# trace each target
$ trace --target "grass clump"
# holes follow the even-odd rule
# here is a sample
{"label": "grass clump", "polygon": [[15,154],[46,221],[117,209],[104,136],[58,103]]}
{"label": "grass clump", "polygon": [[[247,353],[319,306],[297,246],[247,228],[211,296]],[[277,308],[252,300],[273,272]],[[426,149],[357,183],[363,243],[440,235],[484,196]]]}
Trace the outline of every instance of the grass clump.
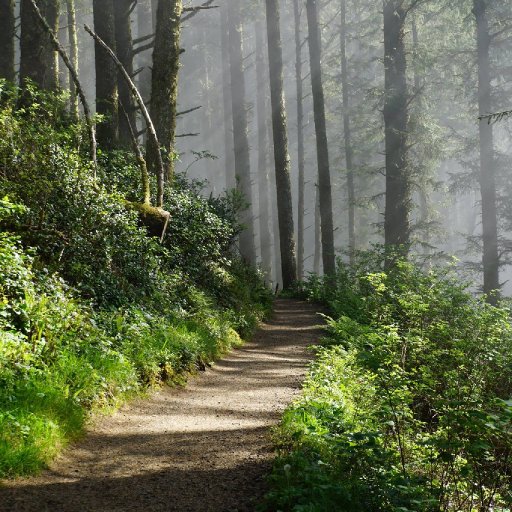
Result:
{"label": "grass clump", "polygon": [[271,478],[272,486],[264,509],[288,511],[329,511],[438,512],[509,511],[512,503],[512,477],[510,462],[512,450],[512,325],[508,306],[493,307],[474,297],[449,270],[424,272],[412,263],[400,262],[388,272],[384,272],[377,256],[371,255],[354,271],[340,266],[335,287],[314,277],[300,292],[305,296],[329,305],[328,335],[311,369],[301,397],[288,409],[276,434],[280,455]]}

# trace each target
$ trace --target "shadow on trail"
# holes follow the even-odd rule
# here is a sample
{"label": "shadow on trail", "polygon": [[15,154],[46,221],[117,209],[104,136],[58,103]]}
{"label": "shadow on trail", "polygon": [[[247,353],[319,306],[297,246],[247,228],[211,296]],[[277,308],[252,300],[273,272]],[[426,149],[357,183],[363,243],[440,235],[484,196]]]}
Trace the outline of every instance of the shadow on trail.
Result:
{"label": "shadow on trail", "polygon": [[265,477],[272,464],[272,445],[270,439],[270,427],[278,422],[283,409],[298,390],[312,353],[305,349],[321,336],[320,319],[314,306],[295,301],[279,300],[273,318],[258,331],[251,342],[216,364],[204,374],[192,380],[186,389],[165,389],[105,420],[40,477],[10,482],[0,489],[0,512],[170,512],[254,512],[255,504],[266,490]]}
{"label": "shadow on trail", "polygon": [[[54,483],[43,486],[31,486],[21,487],[16,494],[0,490],[0,511],[5,512],[108,512],[126,511],[141,512],[215,512],[226,512],[236,510],[240,512],[253,512],[255,505],[253,500],[264,494],[266,487],[264,479],[254,480],[254,473],[264,473],[269,469],[269,465],[255,461],[244,463],[232,468],[210,468],[189,470],[175,468],[139,474],[127,477],[80,478],[75,481]],[[234,485],[227,485],[222,482],[232,482]],[[249,498],[246,490],[250,489]],[[224,503],[221,509],[219,503]]]}

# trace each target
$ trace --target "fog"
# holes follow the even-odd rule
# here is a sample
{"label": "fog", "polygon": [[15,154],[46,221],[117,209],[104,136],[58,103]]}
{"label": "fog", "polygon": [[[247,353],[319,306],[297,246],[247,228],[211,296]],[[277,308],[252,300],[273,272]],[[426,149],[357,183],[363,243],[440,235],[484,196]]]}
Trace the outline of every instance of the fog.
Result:
{"label": "fog", "polygon": [[[409,142],[408,169],[412,183],[411,227],[412,251],[427,265],[436,262],[453,262],[474,284],[475,291],[481,286],[482,234],[478,134],[478,71],[474,20],[470,2],[421,2],[406,20],[407,79],[409,91]],[[222,195],[232,185],[234,170],[232,118],[225,108],[235,84],[230,84],[228,55],[222,45],[222,34],[226,29],[227,10],[233,3],[219,0],[190,15],[182,26],[182,54],[179,80],[176,171],[202,183],[202,195]],[[359,251],[384,242],[383,229],[385,203],[384,82],[382,3],[374,0],[346,1],[346,44],[352,147],[354,166],[355,249]],[[284,70],[284,78],[295,229],[298,238],[298,157],[295,30],[300,28],[305,142],[304,274],[321,271],[318,238],[317,184],[318,176],[309,63],[305,2],[300,2],[300,27],[294,26],[293,1],[280,1]],[[328,134],[336,254],[348,262],[349,251],[347,175],[341,79],[340,38],[340,0],[328,0],[319,3],[322,50],[322,69]],[[268,137],[267,158],[270,188],[269,207],[271,242],[274,265],[271,273],[273,285],[280,282],[279,262],[274,175],[269,79],[257,73],[257,30],[266,46],[262,50],[267,63],[265,2],[239,0],[243,17],[243,39],[245,102],[248,119],[252,191],[251,198],[257,258],[261,262],[260,190],[258,164],[259,139],[257,93],[264,90]],[[494,139],[501,267],[500,279],[507,294],[511,293],[509,260],[511,220],[508,202],[511,161],[511,122],[505,119],[494,125]],[[510,108],[510,38],[506,20],[512,16],[512,6],[500,1],[489,13],[490,31],[495,34],[490,47],[493,113]],[[80,77],[94,105],[94,45],[83,29],[84,23],[92,24],[92,2],[81,0],[77,3],[80,55]],[[131,15],[133,39],[144,39],[134,47],[143,46],[153,29],[148,0],[139,0]],[[151,76],[151,48],[135,54],[136,83],[148,102]],[[67,45],[65,12],[61,19],[60,38]],[[67,79],[63,73],[61,79],[64,86]]]}

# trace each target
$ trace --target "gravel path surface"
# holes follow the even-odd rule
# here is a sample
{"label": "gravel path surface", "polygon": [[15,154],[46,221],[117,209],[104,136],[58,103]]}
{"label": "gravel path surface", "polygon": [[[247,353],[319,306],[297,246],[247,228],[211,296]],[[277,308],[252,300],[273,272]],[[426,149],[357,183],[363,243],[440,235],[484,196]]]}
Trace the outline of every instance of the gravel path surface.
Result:
{"label": "gravel path surface", "polygon": [[293,300],[278,300],[273,319],[258,330],[253,340],[191,381],[185,389],[165,388],[146,399],[131,403],[112,416],[98,419],[83,441],[72,447],[39,477],[8,482],[0,489],[0,512],[107,512],[136,511],[153,512],[250,512],[267,487],[264,478],[271,466],[273,455],[269,428],[278,422],[282,411],[298,392],[312,354],[306,348],[318,340],[322,332],[318,326],[321,321],[314,306]]}

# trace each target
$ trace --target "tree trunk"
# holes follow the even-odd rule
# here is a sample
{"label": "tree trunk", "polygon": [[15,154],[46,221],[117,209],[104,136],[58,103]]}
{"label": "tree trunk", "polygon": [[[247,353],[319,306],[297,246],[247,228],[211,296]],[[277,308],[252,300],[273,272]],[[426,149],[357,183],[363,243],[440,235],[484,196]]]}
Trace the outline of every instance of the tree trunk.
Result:
{"label": "tree trunk", "polygon": [[256,100],[257,104],[258,142],[258,170],[260,237],[262,267],[266,277],[267,282],[271,282],[272,264],[272,244],[270,228],[270,207],[269,200],[270,196],[269,179],[269,163],[268,154],[269,137],[267,119],[269,112],[267,93],[268,83],[265,62],[265,52],[262,23],[258,21],[255,25],[256,55],[256,72],[257,96]]}
{"label": "tree trunk", "polygon": [[[133,44],[130,11],[134,0],[114,0],[116,48],[116,53],[123,66],[131,77],[133,76]],[[122,147],[129,148],[132,142],[131,137],[130,126],[136,126],[136,120],[134,102],[128,85],[122,76],[118,73],[118,85],[119,101],[123,108],[126,112],[127,116],[123,115],[119,115],[119,142]],[[118,107],[119,112],[123,110]]]}
{"label": "tree trunk", "polygon": [[[67,11],[67,15],[69,50],[70,61],[76,73],[79,74],[79,52],[76,19],[75,0],[66,0]],[[79,117],[79,99],[76,86],[75,86],[71,77],[69,78],[70,85],[70,111],[72,116],[77,120]]]}
{"label": "tree trunk", "polygon": [[[40,24],[29,0],[22,0],[21,4],[20,79],[22,86],[27,79],[32,80],[38,88],[56,91],[59,86],[58,63],[58,55],[49,37]],[[58,34],[59,18],[59,0],[40,0],[38,5],[51,30],[54,34]]]}
{"label": "tree trunk", "polygon": [[15,78],[15,0],[0,0],[0,47],[2,50],[0,53],[0,78],[3,78],[14,84]]}
{"label": "tree trunk", "polygon": [[229,29],[227,19],[227,13],[224,9],[220,9],[221,24],[220,22],[221,38],[222,68],[223,93],[224,135],[224,159],[226,182],[226,189],[234,189],[236,186],[236,181],[234,161],[233,134],[233,118],[232,114],[231,89],[229,61]]}
{"label": "tree trunk", "polygon": [[[99,146],[106,150],[112,149],[117,146],[119,131],[118,92],[117,77],[117,70],[115,64],[110,58],[107,52],[96,41],[95,46],[96,92],[96,112],[106,118],[99,125],[97,131]],[[114,5],[113,0],[93,0],[93,6],[94,28],[99,37],[115,52],[116,50]]]}
{"label": "tree trunk", "polygon": [[322,79],[321,58],[321,39],[318,20],[317,0],[307,0],[308,33],[312,88],[317,149],[318,171],[318,179],[322,241],[322,254],[324,273],[329,276],[335,274],[334,229],[333,227],[332,198],[327,134],[325,112],[325,105]]}
{"label": "tree trunk", "polygon": [[159,0],[156,19],[155,47],[153,54],[151,106],[151,114],[165,159],[165,176],[160,176],[158,170],[156,150],[151,140],[148,141],[148,164],[150,169],[158,178],[157,206],[162,207],[163,201],[164,182],[171,182],[174,172],[174,152],[176,129],[177,101],[181,28],[180,21],[183,8],[182,0]]}
{"label": "tree trunk", "polygon": [[319,191],[318,186],[316,186],[315,197],[315,220],[314,224],[315,228],[315,234],[314,257],[313,270],[315,275],[320,276],[321,268],[322,253],[321,236],[321,223],[320,206]]}
{"label": "tree trunk", "polygon": [[290,175],[290,161],[288,149],[287,123],[283,82],[283,63],[280,24],[280,14],[278,0],[266,0],[266,11],[269,63],[274,149],[276,184],[278,203],[279,233],[280,241],[283,285],[285,289],[291,287],[297,279],[297,273],[294,234],[294,225]]}
{"label": "tree trunk", "polygon": [[304,276],[304,253],[305,211],[305,158],[304,135],[304,116],[303,93],[302,56],[301,23],[299,0],[294,0],[293,6],[294,10],[295,36],[295,52],[296,60],[295,64],[296,80],[297,121],[298,167],[298,227],[297,250],[297,276],[299,281],[303,280]]}
{"label": "tree trunk", "polygon": [[238,188],[250,205],[244,211],[240,219],[245,228],[240,235],[240,251],[244,259],[251,264],[256,264],[252,202],[252,187],[250,171],[250,150],[248,138],[248,131],[247,108],[245,94],[245,85],[243,51],[243,31],[241,19],[240,3],[236,2],[228,9],[229,39],[229,53],[231,84],[231,92],[233,123],[233,134],[235,161],[235,170]]}
{"label": "tree trunk", "polygon": [[384,114],[385,130],[386,178],[385,246],[391,249],[398,249],[405,255],[408,249],[410,229],[409,222],[410,200],[410,179],[408,175],[408,97],[406,71],[406,57],[404,40],[406,11],[400,0],[384,0],[385,96]]}
{"label": "tree trunk", "polygon": [[[429,256],[431,247],[430,242],[431,236],[429,224],[430,209],[429,204],[429,197],[427,185],[427,171],[424,166],[422,161],[415,162],[419,167],[418,191],[419,197],[419,210],[420,220],[423,230],[422,244],[424,248],[424,252],[425,256]],[[417,116],[422,116],[424,109],[422,98],[422,77],[418,71],[417,58],[419,47],[419,38],[417,21],[413,18],[411,26],[413,49],[413,60],[414,68],[413,77],[415,104],[414,108]]]}
{"label": "tree trunk", "polygon": [[[148,49],[147,51],[138,53],[137,62],[137,66],[142,68],[138,75],[138,88],[145,102],[149,105],[151,92],[151,54]],[[152,2],[149,0],[139,0],[137,7],[137,20],[138,32],[137,37],[142,37],[151,35],[154,31],[153,27],[152,10]],[[145,143],[147,140],[146,133],[142,136]]]}
{"label": "tree trunk", "polygon": [[341,73],[342,93],[344,134],[345,156],[347,172],[348,212],[349,255],[350,264],[354,266],[355,260],[356,243],[355,220],[355,194],[353,153],[351,133],[350,103],[349,88],[350,82],[348,68],[346,44],[347,37],[346,14],[346,0],[341,0],[341,29],[340,33],[341,59]]}
{"label": "tree trunk", "polygon": [[[485,119],[481,119],[479,125],[480,147],[480,184],[482,203],[483,260],[484,280],[484,293],[489,294],[488,300],[495,304],[500,287],[499,272],[498,237],[496,201],[495,164],[493,133],[493,126]],[[491,88],[490,45],[491,41],[487,16],[487,6],[485,0],[474,0],[473,12],[476,18],[477,30],[478,75],[478,89],[479,111],[481,116],[491,114]]]}

